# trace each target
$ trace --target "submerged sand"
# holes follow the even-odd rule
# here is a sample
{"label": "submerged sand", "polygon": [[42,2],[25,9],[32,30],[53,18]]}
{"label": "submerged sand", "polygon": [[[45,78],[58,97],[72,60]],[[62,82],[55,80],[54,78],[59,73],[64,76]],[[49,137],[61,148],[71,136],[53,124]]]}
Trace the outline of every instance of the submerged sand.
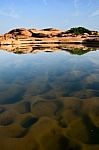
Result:
{"label": "submerged sand", "polygon": [[39,101],[36,101],[37,97],[32,97],[34,98],[30,98],[35,100],[35,102],[30,100],[24,101],[22,101],[16,104],[10,105],[0,106],[0,148],[3,150],[9,150],[13,149],[18,150],[51,150],[49,149],[56,150],[66,150],[64,149],[71,150],[98,150],[99,148],[99,102],[98,98],[94,98],[82,100],[76,98],[70,97],[62,97],[57,101],[53,100],[47,101],[43,98],[42,97],[38,97]]}

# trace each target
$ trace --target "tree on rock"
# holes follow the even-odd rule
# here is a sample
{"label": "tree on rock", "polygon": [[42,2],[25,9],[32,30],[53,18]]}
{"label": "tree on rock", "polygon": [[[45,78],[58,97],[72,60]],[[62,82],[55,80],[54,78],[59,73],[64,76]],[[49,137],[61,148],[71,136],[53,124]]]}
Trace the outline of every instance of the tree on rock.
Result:
{"label": "tree on rock", "polygon": [[83,27],[74,27],[76,28],[72,28],[69,30],[65,32],[67,33],[71,33],[77,35],[83,34],[86,33],[91,34],[91,31]]}

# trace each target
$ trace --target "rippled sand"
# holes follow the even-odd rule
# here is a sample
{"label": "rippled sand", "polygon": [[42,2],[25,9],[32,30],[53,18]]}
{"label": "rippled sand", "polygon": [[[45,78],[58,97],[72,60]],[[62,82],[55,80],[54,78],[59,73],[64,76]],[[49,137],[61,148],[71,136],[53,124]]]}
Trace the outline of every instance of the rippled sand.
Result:
{"label": "rippled sand", "polygon": [[81,100],[76,98],[70,97],[61,97],[61,99],[57,100],[48,101],[45,99],[41,97],[41,99],[39,96],[39,100],[34,102],[33,104],[30,100],[17,103],[12,105],[0,106],[0,148],[2,148],[2,150],[8,150],[13,149],[17,150],[21,149],[25,150],[34,150],[38,149],[43,150],[50,150],[48,149],[59,150],[63,149],[72,150],[84,150],[88,149],[89,150],[93,149],[95,150],[99,149],[99,102],[98,98]]}

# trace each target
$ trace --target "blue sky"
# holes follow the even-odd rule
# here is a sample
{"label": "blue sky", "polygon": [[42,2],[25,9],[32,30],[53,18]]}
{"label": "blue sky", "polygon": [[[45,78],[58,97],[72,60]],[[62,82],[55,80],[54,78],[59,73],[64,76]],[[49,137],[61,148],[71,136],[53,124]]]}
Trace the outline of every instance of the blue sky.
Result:
{"label": "blue sky", "polygon": [[1,0],[0,3],[0,33],[4,33],[12,29],[13,28],[18,28],[22,27],[31,28],[35,28],[39,29],[44,28],[51,27],[63,29],[68,29],[72,27],[81,26],[83,26],[93,30],[99,30],[99,0]]}

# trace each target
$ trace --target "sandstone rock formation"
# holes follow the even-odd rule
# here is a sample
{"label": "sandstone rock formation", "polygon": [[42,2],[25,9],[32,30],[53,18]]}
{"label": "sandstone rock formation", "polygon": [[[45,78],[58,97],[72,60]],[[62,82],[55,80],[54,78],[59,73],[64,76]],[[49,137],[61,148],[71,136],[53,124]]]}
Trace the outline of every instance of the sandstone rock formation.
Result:
{"label": "sandstone rock formation", "polygon": [[10,31],[3,36],[8,37],[16,37],[21,35],[29,37],[33,36],[32,35],[32,33],[28,30],[24,28],[19,28],[21,29],[15,29]]}
{"label": "sandstone rock formation", "polygon": [[16,29],[12,30],[5,34],[5,37],[10,37],[8,38],[13,37],[20,36],[21,35],[29,37],[47,37],[56,36],[63,31],[60,30],[51,28],[39,30],[35,29],[31,29],[19,28],[20,29]]}
{"label": "sandstone rock formation", "polygon": [[3,37],[1,34],[0,39],[0,44],[3,45],[3,44],[5,45],[10,44],[8,45],[13,44],[11,45],[20,44],[47,44],[45,43],[50,44],[57,44],[62,43],[60,44],[69,43],[78,43],[89,42],[94,41],[99,42],[99,41],[98,37],[94,36],[93,38],[93,35],[89,35],[88,33],[85,33],[77,35],[73,33],[68,33],[67,31],[63,31],[58,29],[51,28],[41,29],[43,30],[35,29],[30,29],[20,28],[18,29],[14,29],[10,31],[9,32],[4,34]]}

